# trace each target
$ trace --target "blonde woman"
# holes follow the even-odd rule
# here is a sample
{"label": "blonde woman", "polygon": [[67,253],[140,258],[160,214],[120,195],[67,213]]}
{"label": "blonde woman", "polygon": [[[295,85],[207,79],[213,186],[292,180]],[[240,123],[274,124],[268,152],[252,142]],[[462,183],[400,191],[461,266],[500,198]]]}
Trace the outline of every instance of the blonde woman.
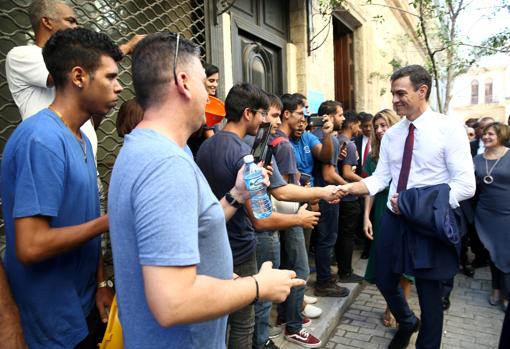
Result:
{"label": "blonde woman", "polygon": [[[374,117],[372,121],[371,152],[367,158],[364,168],[365,172],[370,175],[375,171],[379,157],[379,152],[382,138],[387,130],[401,119],[393,110],[385,109],[377,113]],[[386,204],[388,200],[388,188],[374,196],[365,196],[364,224],[364,232],[368,239],[373,240],[375,239],[379,230],[380,221],[383,214],[386,209]],[[365,275],[365,280],[370,283],[375,284],[375,278],[375,240],[371,245],[370,254]],[[395,326],[395,319],[387,306],[383,316],[383,322],[384,326],[389,327]],[[406,299],[410,292],[412,277],[406,276],[402,278],[401,283]]]}

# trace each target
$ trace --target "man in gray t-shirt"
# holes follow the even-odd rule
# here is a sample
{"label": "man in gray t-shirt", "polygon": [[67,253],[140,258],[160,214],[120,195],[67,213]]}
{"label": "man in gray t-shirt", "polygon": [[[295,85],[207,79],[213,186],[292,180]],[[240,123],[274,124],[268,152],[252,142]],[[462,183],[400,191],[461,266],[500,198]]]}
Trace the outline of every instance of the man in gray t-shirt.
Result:
{"label": "man in gray t-shirt", "polygon": [[232,274],[232,259],[224,222],[230,219],[247,197],[242,176],[242,170],[238,171],[234,186],[220,200],[216,199],[200,170],[194,163],[186,141],[202,124],[207,95],[204,83],[206,77],[199,58],[199,50],[194,44],[171,33],[157,33],[149,35],[139,43],[133,56],[133,81],[138,101],[144,110],[144,118],[126,139],[112,172],[109,197],[109,214],[116,279],[117,298],[125,348],[225,348],[226,315],[259,299],[280,302],[286,298],[292,287],[304,284],[304,280],[296,279],[293,271],[271,269],[271,263],[264,264],[258,274],[241,277]]}

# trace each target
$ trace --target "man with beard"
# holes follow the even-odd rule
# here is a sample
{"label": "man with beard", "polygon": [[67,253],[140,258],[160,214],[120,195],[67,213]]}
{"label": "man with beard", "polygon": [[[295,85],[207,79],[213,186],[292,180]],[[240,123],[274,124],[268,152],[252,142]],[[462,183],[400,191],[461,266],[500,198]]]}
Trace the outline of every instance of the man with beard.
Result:
{"label": "man with beard", "polygon": [[[389,346],[390,349],[401,349],[406,348],[413,333],[419,331],[416,348],[439,348],[441,344],[443,321],[443,281],[452,278],[458,270],[458,255],[454,245],[442,242],[436,228],[424,227],[407,222],[414,217],[426,217],[432,213],[432,206],[442,205],[448,213],[437,220],[444,222],[448,219],[446,226],[454,232],[457,227],[451,219],[454,214],[446,209],[459,207],[459,202],[468,199],[474,195],[476,187],[468,140],[463,126],[445,115],[433,112],[428,104],[432,83],[431,76],[421,65],[410,65],[395,71],[391,77],[392,102],[396,113],[404,118],[386,132],[382,141],[377,169],[372,175],[360,181],[342,186],[345,193],[355,195],[374,195],[389,186],[388,210],[383,215],[376,248],[377,263],[376,268],[376,282],[399,326]],[[410,308],[399,285],[400,277],[404,273],[415,277],[421,312],[421,322]],[[423,202],[426,193],[415,198],[413,213],[403,217],[401,207],[410,207],[410,200],[401,200],[404,195],[418,193],[417,189],[434,190],[445,187],[443,201]],[[431,193],[439,196],[441,192],[435,191]]]}
{"label": "man with beard", "polygon": [[[336,280],[332,279],[331,270],[331,258],[332,250],[335,245],[338,229],[338,203],[332,204],[328,202],[321,200],[319,204],[321,215],[316,231],[317,233],[315,244],[315,256],[317,272],[317,281],[315,287],[315,295],[319,296],[336,297],[345,297],[349,294],[349,290],[336,284]],[[337,166],[340,150],[338,139],[333,136],[333,151],[332,155],[327,162],[315,162],[314,169],[315,185],[320,186],[324,186],[330,184],[339,185],[347,183],[339,174]],[[345,119],[343,115],[343,109],[340,102],[330,100],[322,103],[319,108],[318,115],[328,115],[333,123],[333,130],[339,131]],[[321,141],[327,137],[326,131],[321,128],[317,128],[314,133]]]}

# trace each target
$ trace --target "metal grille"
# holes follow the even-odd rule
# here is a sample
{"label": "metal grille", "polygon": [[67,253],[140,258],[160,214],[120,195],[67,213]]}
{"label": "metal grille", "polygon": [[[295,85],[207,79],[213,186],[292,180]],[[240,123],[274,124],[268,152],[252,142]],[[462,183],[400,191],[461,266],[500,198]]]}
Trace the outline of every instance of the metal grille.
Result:
{"label": "metal grille", "polygon": [[[203,59],[205,57],[206,47],[205,2],[197,0],[73,0],[69,2],[75,10],[80,24],[85,27],[108,34],[118,44],[124,43],[136,33],[141,34],[163,31],[177,31],[187,38],[200,45]],[[33,35],[27,13],[27,8],[31,0],[1,0],[0,5],[0,146],[2,154],[7,139],[21,119],[17,108],[13,101],[7,85],[5,73],[5,58],[11,48],[33,42]],[[115,122],[119,104],[116,109],[111,112],[102,122],[97,132],[98,140],[98,152],[97,156],[98,168],[103,184],[107,189],[114,161],[122,144],[116,133]],[[134,93],[131,82],[131,60],[129,56],[124,58],[119,67],[120,71],[119,79],[124,88],[119,99],[123,101],[131,98]],[[0,222],[0,237],[4,237],[4,223],[2,214]],[[5,245],[0,241],[0,247]]]}

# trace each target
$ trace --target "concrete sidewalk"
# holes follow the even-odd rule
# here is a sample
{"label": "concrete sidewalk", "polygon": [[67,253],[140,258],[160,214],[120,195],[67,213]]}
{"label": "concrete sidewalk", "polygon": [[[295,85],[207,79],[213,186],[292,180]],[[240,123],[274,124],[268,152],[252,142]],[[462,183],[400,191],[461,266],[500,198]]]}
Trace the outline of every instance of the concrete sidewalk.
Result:
{"label": "concrete sidewalk", "polygon": [[[472,279],[460,274],[456,276],[455,286],[451,296],[451,308],[445,313],[444,322],[444,332],[442,340],[442,348],[447,349],[459,348],[466,349],[480,349],[497,348],[504,314],[500,306],[491,306],[488,302],[488,296],[491,288],[489,267],[476,270],[475,278]],[[324,347],[333,349],[354,348],[374,349],[387,347],[396,330],[387,328],[382,325],[381,318],[386,306],[385,301],[374,285],[367,285],[344,314],[333,335]],[[410,304],[419,317],[419,308],[417,295],[413,287]],[[412,339],[413,345],[416,339],[415,334]]]}
{"label": "concrete sidewalk", "polygon": [[[322,297],[318,297],[318,302],[314,305],[320,307],[324,313],[317,319],[313,319],[310,327],[308,328],[313,335],[321,339],[324,347],[328,341],[335,333],[339,324],[343,314],[348,311],[349,307],[357,298],[364,287],[360,284],[342,284],[342,286],[349,288],[350,292],[349,296],[344,298]],[[353,257],[353,268],[356,273],[363,276],[366,268],[366,260],[360,260],[360,251],[355,249]],[[304,348],[296,344],[289,342],[284,339],[283,334],[273,340],[280,349],[293,349]],[[315,273],[311,273],[308,285],[312,285],[315,281]],[[308,286],[306,294],[313,296],[313,288]],[[273,306],[273,321],[276,316],[275,310],[276,306]],[[336,274],[336,267],[332,267],[332,272]]]}

